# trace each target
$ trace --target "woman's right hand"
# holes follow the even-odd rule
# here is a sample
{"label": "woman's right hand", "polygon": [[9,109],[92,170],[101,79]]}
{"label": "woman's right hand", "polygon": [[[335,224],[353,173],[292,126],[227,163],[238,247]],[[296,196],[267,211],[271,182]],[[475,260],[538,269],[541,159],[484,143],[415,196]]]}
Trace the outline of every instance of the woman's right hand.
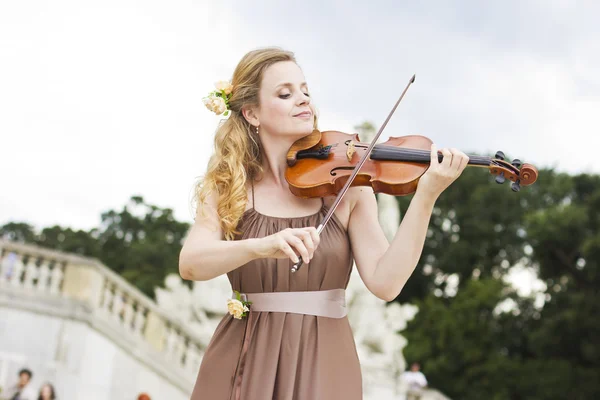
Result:
{"label": "woman's right hand", "polygon": [[301,256],[304,263],[308,263],[312,258],[314,253],[320,242],[320,238],[315,227],[305,227],[303,228],[288,228],[274,234],[258,239],[257,242],[256,254],[261,258],[289,258],[296,264],[299,260],[297,254]]}

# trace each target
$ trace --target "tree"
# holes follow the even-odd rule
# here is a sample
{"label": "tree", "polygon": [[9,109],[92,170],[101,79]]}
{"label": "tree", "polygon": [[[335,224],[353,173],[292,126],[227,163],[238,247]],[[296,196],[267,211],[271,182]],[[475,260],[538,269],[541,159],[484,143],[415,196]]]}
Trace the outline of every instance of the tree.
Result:
{"label": "tree", "polygon": [[133,196],[128,204],[119,212],[111,210],[102,214],[102,226],[94,232],[98,239],[102,261],[150,297],[154,297],[154,287],[162,287],[165,277],[170,273],[178,273],[178,260],[183,240],[189,228],[189,224],[177,221],[174,216],[172,208],[160,208],[154,205],[144,203],[143,198],[139,196]]}
{"label": "tree", "polygon": [[[497,185],[492,175],[481,169],[469,167],[438,199],[431,219],[422,256],[413,274],[396,301],[416,303],[421,310],[402,333],[409,341],[404,353],[409,361],[419,361],[433,386],[454,398],[469,399],[583,399],[600,398],[600,319],[600,215],[600,176],[587,174],[571,175],[541,168],[537,183],[514,194],[507,185]],[[536,306],[534,299],[519,297],[502,279],[517,265],[532,268],[546,285],[545,304]],[[363,140],[369,140],[375,130],[372,125],[362,124],[355,127]],[[405,213],[413,196],[396,197],[401,215]],[[509,312],[499,312],[501,305],[509,306]]]}
{"label": "tree", "polygon": [[[419,359],[433,384],[452,397],[468,399],[482,398],[515,399],[586,399],[600,396],[600,323],[596,316],[600,314],[598,261],[600,253],[599,219],[600,177],[585,175],[571,176],[541,169],[539,182],[513,196],[498,192],[498,186],[473,185],[476,178],[468,172],[440,197],[420,265],[414,275],[418,285],[410,281],[414,289],[403,296],[420,305],[420,312],[403,333],[408,339],[406,357]],[[535,307],[532,299],[521,298],[498,283],[517,262],[534,268],[547,287],[545,305],[540,309]],[[450,274],[458,274],[460,282],[456,295],[447,293],[444,283]],[[490,310],[508,299],[513,300],[513,313],[494,315]],[[470,191],[466,189],[468,183],[474,186]]]}
{"label": "tree", "polygon": [[21,222],[10,222],[0,227],[0,235],[3,239],[8,240],[19,242],[27,242],[31,243],[35,242],[36,238],[35,230],[33,226],[29,224]]}
{"label": "tree", "polygon": [[165,277],[170,273],[178,273],[178,259],[182,243],[190,224],[176,221],[172,209],[159,207],[145,202],[141,196],[133,196],[121,211],[111,210],[102,213],[100,226],[87,231],[55,226],[43,228],[38,235],[32,226],[24,223],[11,222],[0,227],[0,232],[4,238],[15,241],[31,243],[61,251],[76,253],[85,256],[96,258],[122,276],[148,296],[154,298],[154,288],[163,286]]}

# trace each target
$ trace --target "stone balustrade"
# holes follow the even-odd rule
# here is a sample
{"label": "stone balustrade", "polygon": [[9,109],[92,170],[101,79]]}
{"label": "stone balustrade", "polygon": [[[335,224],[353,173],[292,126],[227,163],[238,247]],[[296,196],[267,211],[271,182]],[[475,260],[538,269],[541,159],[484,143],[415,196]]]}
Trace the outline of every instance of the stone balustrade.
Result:
{"label": "stone balustrade", "polygon": [[71,309],[75,303],[79,308],[78,315],[87,314],[87,321],[115,340],[121,341],[123,347],[130,346],[129,350],[153,365],[178,379],[180,386],[188,388],[195,378],[200,364],[203,348],[199,337],[187,329],[183,322],[170,315],[136,288],[97,260],[47,249],[31,245],[0,240],[0,292],[24,296],[39,303],[70,304]]}
{"label": "stone balustrade", "polygon": [[[214,297],[229,295],[229,284],[226,278],[194,283],[202,288],[193,292],[176,277],[171,281],[167,280],[167,289],[157,289],[157,297],[163,304],[157,304],[96,259],[41,248],[36,246],[0,240],[0,306],[7,305],[13,308],[29,309],[42,314],[83,321],[172,383],[188,396],[193,386],[205,347],[220,316],[215,310]],[[406,341],[394,333],[404,328],[404,322],[413,318],[416,311],[411,305],[387,306],[368,292],[355,271],[348,287],[349,318],[354,331],[362,366],[365,389],[365,399],[404,399],[405,388],[398,375],[406,367],[401,353]],[[439,392],[427,389],[422,400],[448,399]],[[6,378],[4,364],[0,356],[0,378]],[[208,313],[212,318],[200,320],[193,319]],[[184,312],[186,307],[193,308],[195,312]]]}

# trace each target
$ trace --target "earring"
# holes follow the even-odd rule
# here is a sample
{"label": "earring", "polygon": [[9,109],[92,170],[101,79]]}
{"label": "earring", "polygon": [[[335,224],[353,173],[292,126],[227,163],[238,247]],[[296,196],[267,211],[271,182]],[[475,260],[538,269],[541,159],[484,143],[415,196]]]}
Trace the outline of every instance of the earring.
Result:
{"label": "earring", "polygon": [[256,132],[257,136],[259,133],[259,128],[260,127],[256,126]]}

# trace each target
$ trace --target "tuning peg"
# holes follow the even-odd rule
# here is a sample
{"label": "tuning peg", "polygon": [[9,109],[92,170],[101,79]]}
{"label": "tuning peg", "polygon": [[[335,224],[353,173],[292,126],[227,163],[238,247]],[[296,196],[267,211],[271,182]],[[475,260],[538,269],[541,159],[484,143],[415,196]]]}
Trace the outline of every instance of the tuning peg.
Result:
{"label": "tuning peg", "polygon": [[514,192],[518,192],[520,189],[520,180],[517,180],[511,184],[511,188]]}
{"label": "tuning peg", "polygon": [[497,151],[495,155],[496,160],[497,159],[504,160],[505,158],[505,154],[501,151]]}
{"label": "tuning peg", "polygon": [[522,164],[522,163],[519,159],[515,159],[512,161],[512,165],[516,167],[516,168],[520,168]]}
{"label": "tuning peg", "polygon": [[496,183],[501,184],[505,182],[505,179],[504,172],[502,172],[498,175],[497,175],[495,179]]}

